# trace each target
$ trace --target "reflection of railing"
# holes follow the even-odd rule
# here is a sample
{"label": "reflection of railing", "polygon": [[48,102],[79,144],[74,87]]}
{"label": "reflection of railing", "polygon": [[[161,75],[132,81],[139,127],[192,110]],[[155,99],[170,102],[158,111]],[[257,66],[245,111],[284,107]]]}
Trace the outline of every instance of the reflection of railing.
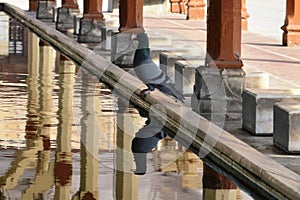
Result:
{"label": "reflection of railing", "polygon": [[24,47],[24,37],[23,39],[24,33],[24,27],[18,22],[15,19],[11,18],[9,20],[9,53],[13,55],[23,55]]}
{"label": "reflection of railing", "polygon": [[92,74],[106,83],[111,87],[117,89],[120,94],[137,106],[149,110],[150,106],[157,119],[166,122],[165,127],[178,142],[199,155],[205,155],[202,160],[219,172],[232,178],[236,183],[244,188],[254,196],[256,195],[260,198],[273,199],[296,199],[300,196],[299,185],[300,176],[289,170],[266,156],[259,153],[254,149],[239,140],[230,134],[189,110],[171,103],[170,99],[161,93],[156,94],[152,94],[144,100],[140,99],[139,94],[145,87],[143,83],[105,59],[74,41],[65,35],[49,27],[45,24],[26,15],[23,11],[5,4],[0,4],[0,7],[7,13],[25,25],[54,47]]}

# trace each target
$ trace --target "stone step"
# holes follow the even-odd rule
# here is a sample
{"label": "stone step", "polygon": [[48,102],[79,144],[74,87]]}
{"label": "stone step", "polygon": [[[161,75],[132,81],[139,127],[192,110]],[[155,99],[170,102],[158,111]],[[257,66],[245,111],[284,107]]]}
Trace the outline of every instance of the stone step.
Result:
{"label": "stone step", "polygon": [[269,135],[273,134],[273,107],[275,103],[280,102],[288,102],[292,100],[299,101],[300,103],[300,89],[285,89],[287,90],[281,89],[244,89],[242,96],[243,100],[242,107],[243,105],[242,114],[242,125],[244,129],[248,131],[254,135]]}
{"label": "stone step", "polygon": [[278,103],[275,103],[274,108],[274,121],[273,125],[274,129],[273,138],[273,144],[277,147],[283,150],[288,153],[300,153],[300,103],[298,102],[282,102]]}

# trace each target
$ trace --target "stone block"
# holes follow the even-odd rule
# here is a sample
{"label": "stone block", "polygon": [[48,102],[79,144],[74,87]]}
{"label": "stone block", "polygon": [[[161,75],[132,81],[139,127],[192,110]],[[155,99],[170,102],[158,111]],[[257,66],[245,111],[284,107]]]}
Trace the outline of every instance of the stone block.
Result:
{"label": "stone block", "polygon": [[197,67],[204,64],[204,60],[190,60],[192,61],[184,60],[180,60],[175,62],[175,88],[180,92],[184,94],[184,96],[192,96],[193,92],[193,86],[195,83],[195,72]]}
{"label": "stone block", "polygon": [[128,33],[124,32],[122,33],[113,33],[112,39],[111,52],[111,62],[112,62],[117,65],[123,67],[132,67],[135,51],[137,47],[137,41],[132,40],[132,33]]}
{"label": "stone block", "polygon": [[159,61],[160,67],[164,73],[166,73],[173,81],[175,78],[175,62],[179,60],[198,60],[202,58],[199,56],[184,55],[184,53],[174,52],[162,52],[161,54],[160,52]]}
{"label": "stone block", "polygon": [[[57,9],[57,16],[56,25],[56,29],[62,31],[70,31],[74,32],[74,15],[76,15],[80,13],[79,9],[63,8],[62,7]],[[76,18],[75,19],[76,21]]]}
{"label": "stone block", "polygon": [[80,21],[80,27],[78,36],[77,41],[81,43],[100,43],[101,41],[101,27],[105,25],[104,22],[100,22],[96,20],[90,19],[81,18]]}
{"label": "stone block", "polygon": [[[194,89],[194,93],[192,97],[192,107],[194,111],[209,119],[213,117],[218,120],[223,118],[240,119],[242,114],[242,98],[241,96],[244,85],[244,71],[240,69],[220,69],[212,67],[205,66],[201,66],[196,69],[195,82]],[[219,115],[218,117],[215,115]]]}
{"label": "stone block", "polygon": [[36,14],[36,18],[38,19],[50,21],[55,21],[56,17],[56,11],[55,6],[56,8],[56,2],[50,1],[38,1],[38,8]]}
{"label": "stone block", "polygon": [[275,103],[274,108],[274,120],[273,125],[274,129],[273,140],[273,144],[288,153],[300,153],[300,102],[293,102],[291,103]]}
{"label": "stone block", "polygon": [[255,135],[267,135],[273,134],[273,105],[277,102],[288,102],[292,100],[296,100],[300,98],[300,90],[298,89],[293,90],[269,89],[247,89],[243,91],[243,108],[242,125],[244,129]]}
{"label": "stone block", "polygon": [[269,87],[269,74],[262,72],[253,72],[247,73],[246,71],[245,80],[245,88],[253,88],[268,89]]}

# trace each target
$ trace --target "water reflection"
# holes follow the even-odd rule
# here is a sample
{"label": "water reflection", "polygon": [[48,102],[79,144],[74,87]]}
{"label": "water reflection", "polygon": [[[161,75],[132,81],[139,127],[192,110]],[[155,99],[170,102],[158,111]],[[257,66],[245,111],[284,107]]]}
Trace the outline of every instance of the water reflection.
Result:
{"label": "water reflection", "polygon": [[[147,174],[143,176],[137,176],[133,173],[136,167],[131,149],[131,144],[136,132],[144,126],[146,118],[141,118],[138,111],[120,98],[115,97],[112,93],[104,84],[100,83],[69,60],[56,52],[46,43],[39,40],[34,34],[28,33],[28,59],[21,58],[13,60],[16,66],[10,74],[4,73],[9,68],[2,68],[0,87],[1,91],[0,102],[0,124],[5,136],[0,140],[0,161],[1,165],[0,172],[1,199],[124,199],[201,199],[202,191],[199,185],[201,178],[199,159],[181,156],[183,152],[174,141],[168,139],[160,142],[159,147],[149,154],[147,161]],[[5,62],[10,59],[6,57],[0,62]]]}

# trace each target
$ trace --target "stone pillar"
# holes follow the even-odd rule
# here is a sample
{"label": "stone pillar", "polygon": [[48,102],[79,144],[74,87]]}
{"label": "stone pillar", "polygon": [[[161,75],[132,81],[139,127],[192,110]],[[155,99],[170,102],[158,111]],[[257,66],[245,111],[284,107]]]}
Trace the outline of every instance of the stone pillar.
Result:
{"label": "stone pillar", "polygon": [[75,78],[75,69],[76,67],[72,61],[68,60],[65,56],[61,55],[60,57],[59,82],[59,86],[60,90],[59,95],[58,123],[57,136],[57,146],[55,168],[55,175],[56,179],[55,188],[55,199],[69,199],[71,185],[72,169],[72,160],[71,143],[72,135],[73,113],[72,115],[73,105],[74,88]]}
{"label": "stone pillar", "polygon": [[29,11],[37,11],[38,7],[38,0],[29,0]]}
{"label": "stone pillar", "polygon": [[284,24],[281,28],[284,31],[283,36],[283,45],[286,46],[300,46],[300,1],[296,0],[287,0],[286,3],[286,16]]}
{"label": "stone pillar", "polygon": [[187,19],[204,19],[205,15],[205,11],[204,8],[206,4],[205,4],[204,0],[188,0],[187,5]]}
{"label": "stone pillar", "polygon": [[220,199],[225,200],[233,200],[237,198],[237,187],[228,179],[220,174],[216,172],[211,168],[205,164],[204,163],[203,182],[203,199],[218,200]]}
{"label": "stone pillar", "polygon": [[171,9],[170,7],[170,9],[172,13],[181,13],[182,9],[181,11],[181,2],[182,4],[181,0],[170,0]]}
{"label": "stone pillar", "polygon": [[242,18],[242,30],[248,30],[248,19],[250,15],[249,14],[247,11],[247,9],[246,0],[242,0],[242,8],[241,12]]}
{"label": "stone pillar", "polygon": [[120,25],[119,30],[120,32],[124,32],[129,30],[131,29],[135,29],[138,31],[144,31],[143,26],[143,0],[123,0],[119,2],[119,17]]}
{"label": "stone pillar", "polygon": [[78,37],[78,42],[85,43],[100,43],[101,41],[101,27],[105,25],[105,22],[102,11],[102,0],[84,0],[84,7],[83,18],[80,19],[80,25]]}
{"label": "stone pillar", "polygon": [[46,20],[54,21],[55,19],[55,14],[56,0],[38,0],[38,6],[36,14],[36,17],[37,19]]}
{"label": "stone pillar", "polygon": [[58,8],[57,12],[56,29],[62,31],[69,31],[73,32],[74,30],[74,15],[78,14],[80,13],[79,8],[79,4],[78,6],[77,0],[62,0],[62,7]]}
{"label": "stone pillar", "polygon": [[241,0],[216,0],[210,2],[208,9],[207,34],[207,53],[205,66],[201,66],[196,70],[196,74],[194,90],[194,95],[192,99],[192,104],[193,110],[201,114],[205,114],[210,119],[215,115],[220,123],[224,122],[225,118],[233,118],[240,119],[242,114],[242,100],[241,96],[244,85],[244,78],[245,74],[242,68],[243,64],[241,60]]}

